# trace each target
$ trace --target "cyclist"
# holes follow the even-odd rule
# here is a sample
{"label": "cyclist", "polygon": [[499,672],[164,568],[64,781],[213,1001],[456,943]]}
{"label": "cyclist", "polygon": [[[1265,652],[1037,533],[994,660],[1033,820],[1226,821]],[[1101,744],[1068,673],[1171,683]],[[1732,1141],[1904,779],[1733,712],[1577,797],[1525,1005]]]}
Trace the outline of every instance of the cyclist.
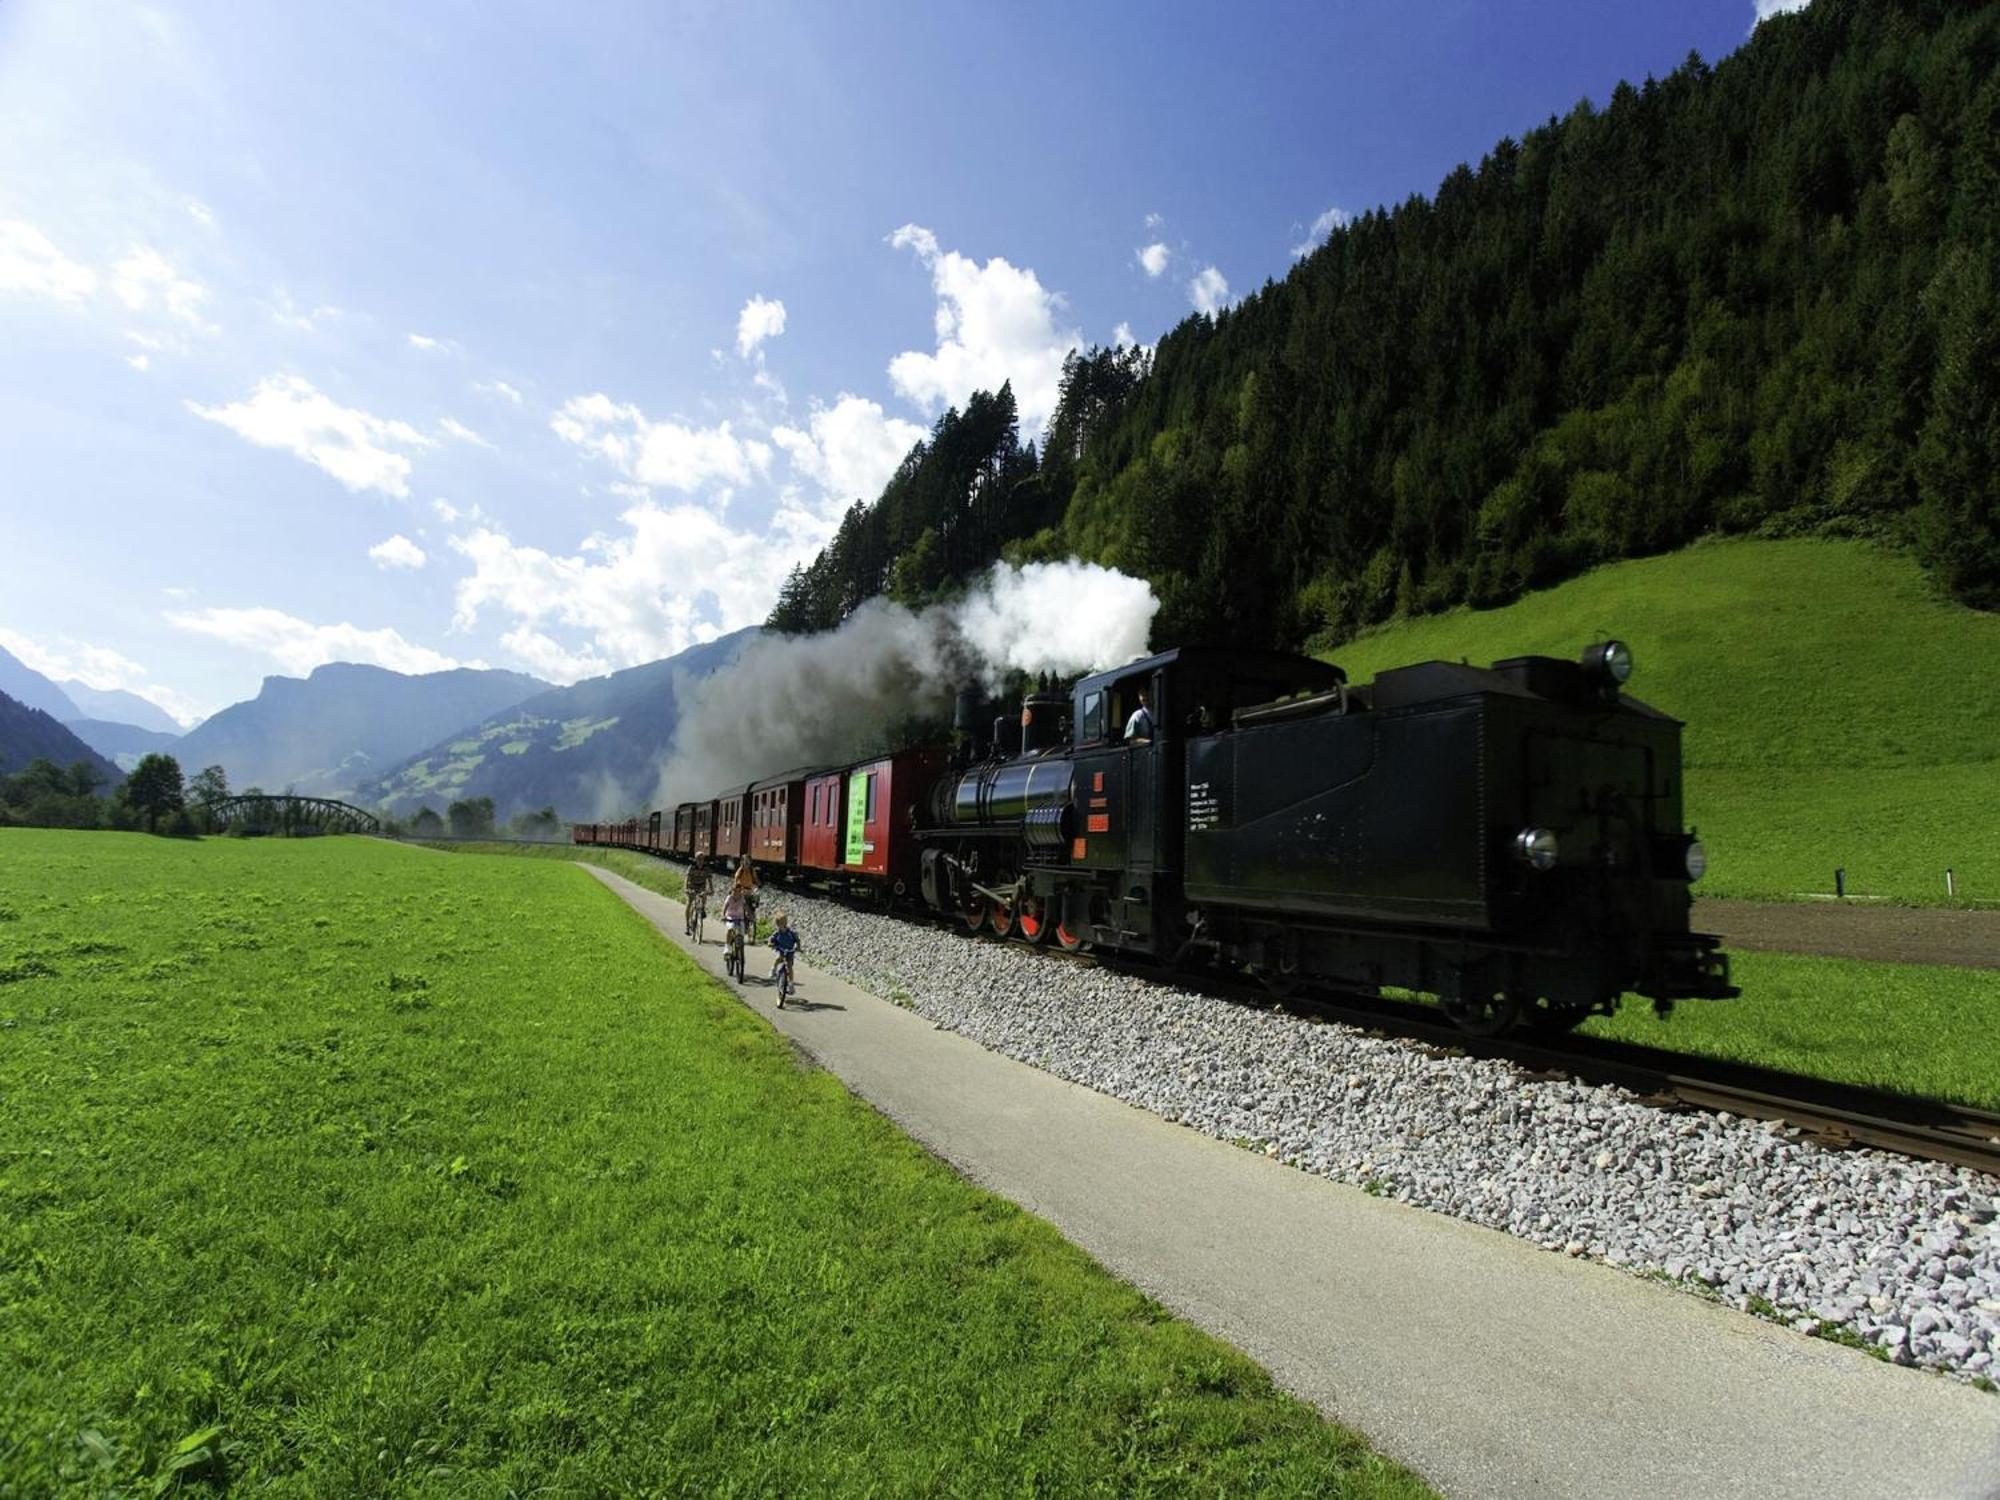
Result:
{"label": "cyclist", "polygon": [[689,868],[685,882],[686,914],[688,934],[694,935],[706,913],[707,900],[711,881],[711,874],[705,856],[697,856]]}
{"label": "cyclist", "polygon": [[[776,953],[771,976],[774,983],[778,980],[781,972],[788,968],[801,944],[799,936],[790,926],[788,916],[779,912],[774,921],[774,931],[769,943]],[[779,1001],[780,1006],[785,1004],[787,986],[781,990]]]}
{"label": "cyclist", "polygon": [[732,879],[731,893],[743,895],[745,905],[745,914],[750,924],[745,937],[753,937],[759,889],[758,876],[747,855],[740,858]]}
{"label": "cyclist", "polygon": [[[727,896],[723,911],[726,928],[725,944],[729,947],[731,962],[739,962],[751,933],[747,899],[739,888],[732,887]],[[735,977],[742,978],[740,968]]]}

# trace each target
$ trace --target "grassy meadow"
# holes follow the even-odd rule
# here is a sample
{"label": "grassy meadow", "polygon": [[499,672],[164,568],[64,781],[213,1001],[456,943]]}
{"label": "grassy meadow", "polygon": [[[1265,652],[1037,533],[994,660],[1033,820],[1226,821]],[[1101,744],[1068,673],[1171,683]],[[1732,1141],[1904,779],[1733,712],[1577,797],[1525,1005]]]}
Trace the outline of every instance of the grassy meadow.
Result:
{"label": "grassy meadow", "polygon": [[2000,906],[2000,618],[1938,600],[1913,561],[1862,543],[1807,540],[1715,542],[1662,557],[1619,563],[1491,612],[1463,610],[1395,625],[1329,652],[1358,683],[1389,667],[1429,658],[1490,660],[1529,652],[1569,657],[1607,632],[1629,642],[1636,656],[1632,695],[1685,721],[1687,813],[1709,849],[1712,868],[1699,889],[1705,895],[1786,899],[1832,891],[1834,868],[1845,868],[1850,893],[1910,904],[1947,905],[1943,871],[1954,867],[1964,903]]}
{"label": "grassy meadow", "polygon": [[0,845],[0,1495],[264,1492],[278,1495],[703,1493],[1420,1495],[1424,1487],[1271,1386],[1257,1367],[1110,1278],[1045,1225],[959,1179],[787,1046],[606,891],[553,858],[463,859],[362,839],[164,841],[133,835],[7,830]]}
{"label": "grassy meadow", "polygon": [[1579,1028],[1586,1033],[1792,1071],[2000,1111],[2000,971],[1750,952],[1732,953],[1732,976],[1745,992],[1740,999],[1723,1002],[1681,1002],[1664,1022],[1642,1001],[1629,999],[1615,1017],[1592,1019]]}

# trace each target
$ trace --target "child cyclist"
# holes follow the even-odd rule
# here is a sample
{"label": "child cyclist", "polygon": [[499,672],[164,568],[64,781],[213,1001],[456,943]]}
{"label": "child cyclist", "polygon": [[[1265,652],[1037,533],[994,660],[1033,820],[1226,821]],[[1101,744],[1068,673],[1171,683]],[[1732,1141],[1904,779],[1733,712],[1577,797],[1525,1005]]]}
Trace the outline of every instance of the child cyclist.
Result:
{"label": "child cyclist", "polygon": [[[772,981],[776,983],[781,969],[790,962],[801,945],[801,941],[796,931],[792,929],[787,914],[779,913],[774,920],[774,929],[770,943],[776,954],[771,974]],[[784,1003],[781,995],[780,1004]]]}

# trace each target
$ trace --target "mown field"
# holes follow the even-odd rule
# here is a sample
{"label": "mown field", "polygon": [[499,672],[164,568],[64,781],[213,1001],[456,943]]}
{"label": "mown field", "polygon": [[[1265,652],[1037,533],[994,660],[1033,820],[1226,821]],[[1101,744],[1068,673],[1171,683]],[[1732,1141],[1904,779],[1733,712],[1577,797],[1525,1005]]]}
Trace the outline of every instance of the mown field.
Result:
{"label": "mown field", "polygon": [[1856,542],[1790,540],[1716,542],[1662,557],[1616,564],[1495,611],[1460,611],[1393,626],[1330,653],[1358,683],[1389,667],[1429,658],[1490,660],[1529,652],[1569,657],[1607,631],[1631,644],[1637,660],[1631,694],[1686,721],[1687,805],[1712,857],[1705,895],[1786,899],[1832,891],[1835,867],[1846,869],[1849,892],[1912,904],[1947,905],[1944,870],[1954,868],[1961,897],[1971,904],[2000,905],[2000,618],[1938,600],[1912,560]]}
{"label": "mown field", "polygon": [[135,835],[7,830],[0,842],[0,1493],[256,1493],[288,1495],[702,1493],[1419,1495],[1423,1487],[1273,1388],[1256,1367],[1113,1280],[1046,1226],[955,1177],[783,1043],[601,888],[555,860],[458,858],[366,840],[168,842]]}

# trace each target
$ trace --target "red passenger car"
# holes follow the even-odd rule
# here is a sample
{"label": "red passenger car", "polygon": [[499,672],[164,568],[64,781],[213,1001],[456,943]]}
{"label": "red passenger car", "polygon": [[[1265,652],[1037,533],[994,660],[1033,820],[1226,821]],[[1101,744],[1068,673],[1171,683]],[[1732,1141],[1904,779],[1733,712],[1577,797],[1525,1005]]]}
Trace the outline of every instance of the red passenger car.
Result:
{"label": "red passenger car", "polygon": [[695,816],[697,805],[691,802],[680,804],[674,809],[671,848],[673,853],[683,858],[691,858],[694,852]]}
{"label": "red passenger car", "polygon": [[788,868],[799,863],[803,797],[807,771],[797,770],[771,777],[753,784],[749,790],[749,855],[753,861]]}
{"label": "red passenger car", "polygon": [[747,799],[748,787],[722,795],[715,804],[714,840],[716,857],[732,862],[746,854],[749,833]]}
{"label": "red passenger car", "polygon": [[913,835],[919,803],[946,762],[943,752],[933,749],[904,749],[883,758],[851,766],[845,771],[840,822],[839,869],[845,873],[869,878],[899,895],[919,887],[918,851]]}
{"label": "red passenger car", "polygon": [[802,817],[799,862],[807,868],[831,872],[840,869],[843,794],[846,773],[843,769],[808,775],[802,786]]}

